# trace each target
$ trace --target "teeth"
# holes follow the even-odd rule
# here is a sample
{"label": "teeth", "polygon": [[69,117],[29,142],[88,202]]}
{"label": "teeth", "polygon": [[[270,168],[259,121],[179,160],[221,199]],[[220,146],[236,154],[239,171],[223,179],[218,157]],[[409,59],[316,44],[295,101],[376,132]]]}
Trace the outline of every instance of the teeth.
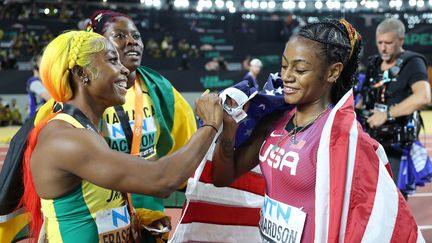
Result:
{"label": "teeth", "polygon": [[124,81],[116,83],[116,85],[122,88],[126,88],[127,87],[127,83]]}
{"label": "teeth", "polygon": [[128,52],[127,51],[126,56],[138,56],[138,52],[132,51]]}

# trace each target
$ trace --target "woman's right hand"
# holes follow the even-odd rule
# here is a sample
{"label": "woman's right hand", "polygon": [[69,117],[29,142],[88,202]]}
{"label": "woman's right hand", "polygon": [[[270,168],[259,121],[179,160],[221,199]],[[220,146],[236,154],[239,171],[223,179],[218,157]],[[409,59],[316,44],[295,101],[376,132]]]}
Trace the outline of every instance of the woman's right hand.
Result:
{"label": "woman's right hand", "polygon": [[197,112],[198,117],[202,120],[204,124],[214,125],[217,129],[221,126],[223,117],[223,111],[221,103],[221,100],[216,93],[211,93],[209,94],[204,94],[196,99],[195,104],[196,114]]}

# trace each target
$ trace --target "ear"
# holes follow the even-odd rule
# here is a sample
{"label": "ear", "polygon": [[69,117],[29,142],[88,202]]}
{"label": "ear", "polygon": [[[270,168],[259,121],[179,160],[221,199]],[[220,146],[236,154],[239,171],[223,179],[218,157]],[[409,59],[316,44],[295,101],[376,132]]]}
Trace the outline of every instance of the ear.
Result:
{"label": "ear", "polygon": [[340,61],[329,66],[328,71],[327,78],[327,82],[331,83],[335,83],[341,74],[344,66]]}
{"label": "ear", "polygon": [[399,39],[400,41],[400,43],[401,49],[404,44],[405,37],[400,37]]}
{"label": "ear", "polygon": [[86,85],[89,81],[89,75],[87,71],[84,68],[77,65],[76,65],[71,69],[71,73],[73,80],[79,84],[83,84]]}

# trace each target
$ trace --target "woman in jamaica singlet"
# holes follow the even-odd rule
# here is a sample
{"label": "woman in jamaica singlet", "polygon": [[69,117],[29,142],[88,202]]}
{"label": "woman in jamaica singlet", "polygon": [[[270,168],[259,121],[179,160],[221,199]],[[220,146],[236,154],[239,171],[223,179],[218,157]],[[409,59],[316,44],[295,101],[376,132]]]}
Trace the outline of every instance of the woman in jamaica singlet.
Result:
{"label": "woman in jamaica singlet", "polygon": [[217,131],[214,127],[219,127],[222,119],[222,110],[219,99],[215,94],[203,95],[197,99],[197,113],[205,122],[205,126],[197,131],[188,144],[172,155],[159,159],[156,163],[115,151],[109,147],[97,128],[101,116],[106,107],[123,104],[125,100],[127,78],[129,71],[120,63],[118,52],[112,44],[99,34],[80,31],[71,31],[61,34],[48,44],[43,55],[40,68],[42,81],[56,101],[63,103],[63,110],[48,116],[36,125],[30,136],[24,160],[24,178],[25,192],[23,198],[24,205],[32,214],[32,228],[33,236],[37,237],[42,229],[42,236],[49,242],[129,242],[132,234],[129,211],[122,192],[131,192],[161,197],[167,196],[192,174],[208,149]]}

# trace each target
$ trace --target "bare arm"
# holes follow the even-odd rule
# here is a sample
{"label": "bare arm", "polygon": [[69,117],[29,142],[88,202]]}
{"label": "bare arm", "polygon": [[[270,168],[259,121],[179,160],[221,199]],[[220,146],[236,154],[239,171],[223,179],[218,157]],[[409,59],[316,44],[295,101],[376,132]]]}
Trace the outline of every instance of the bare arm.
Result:
{"label": "bare arm", "polygon": [[236,179],[256,166],[259,162],[259,151],[265,138],[268,133],[271,126],[280,116],[274,114],[270,115],[257,125],[252,134],[250,140],[239,148],[234,151],[235,137],[237,126],[234,121],[225,114],[224,115],[224,129],[218,140],[213,157],[213,184],[216,186],[228,186]]}
{"label": "bare arm", "polygon": [[[430,84],[426,81],[416,81],[411,87],[413,93],[397,105],[390,107],[390,115],[393,117],[397,117],[406,116],[411,114],[415,111],[421,109],[431,102],[431,89]],[[370,117],[369,117],[367,121],[371,127],[379,127],[387,121],[387,113],[385,112],[374,111],[374,114]]]}
{"label": "bare arm", "polygon": [[431,88],[429,82],[422,80],[414,83],[411,87],[413,93],[401,102],[395,106],[391,107],[390,112],[391,116],[395,117],[406,116],[411,114],[415,111],[423,108],[431,102]]}
{"label": "bare arm", "polygon": [[[140,158],[112,150],[107,145],[103,138],[97,134],[88,130],[75,128],[63,121],[52,121],[43,130],[39,136],[39,140],[31,159],[31,167],[36,187],[40,196],[46,198],[54,198],[60,196],[74,188],[81,178],[102,187],[125,192],[131,192],[160,197],[166,197],[175,190],[185,180],[190,177],[205,155],[216,133],[212,127],[206,126],[197,131],[186,145],[174,153],[155,161],[147,161]],[[222,119],[222,110],[218,98],[214,95],[212,105],[215,107],[197,105],[197,112],[203,120],[218,126]]]}

